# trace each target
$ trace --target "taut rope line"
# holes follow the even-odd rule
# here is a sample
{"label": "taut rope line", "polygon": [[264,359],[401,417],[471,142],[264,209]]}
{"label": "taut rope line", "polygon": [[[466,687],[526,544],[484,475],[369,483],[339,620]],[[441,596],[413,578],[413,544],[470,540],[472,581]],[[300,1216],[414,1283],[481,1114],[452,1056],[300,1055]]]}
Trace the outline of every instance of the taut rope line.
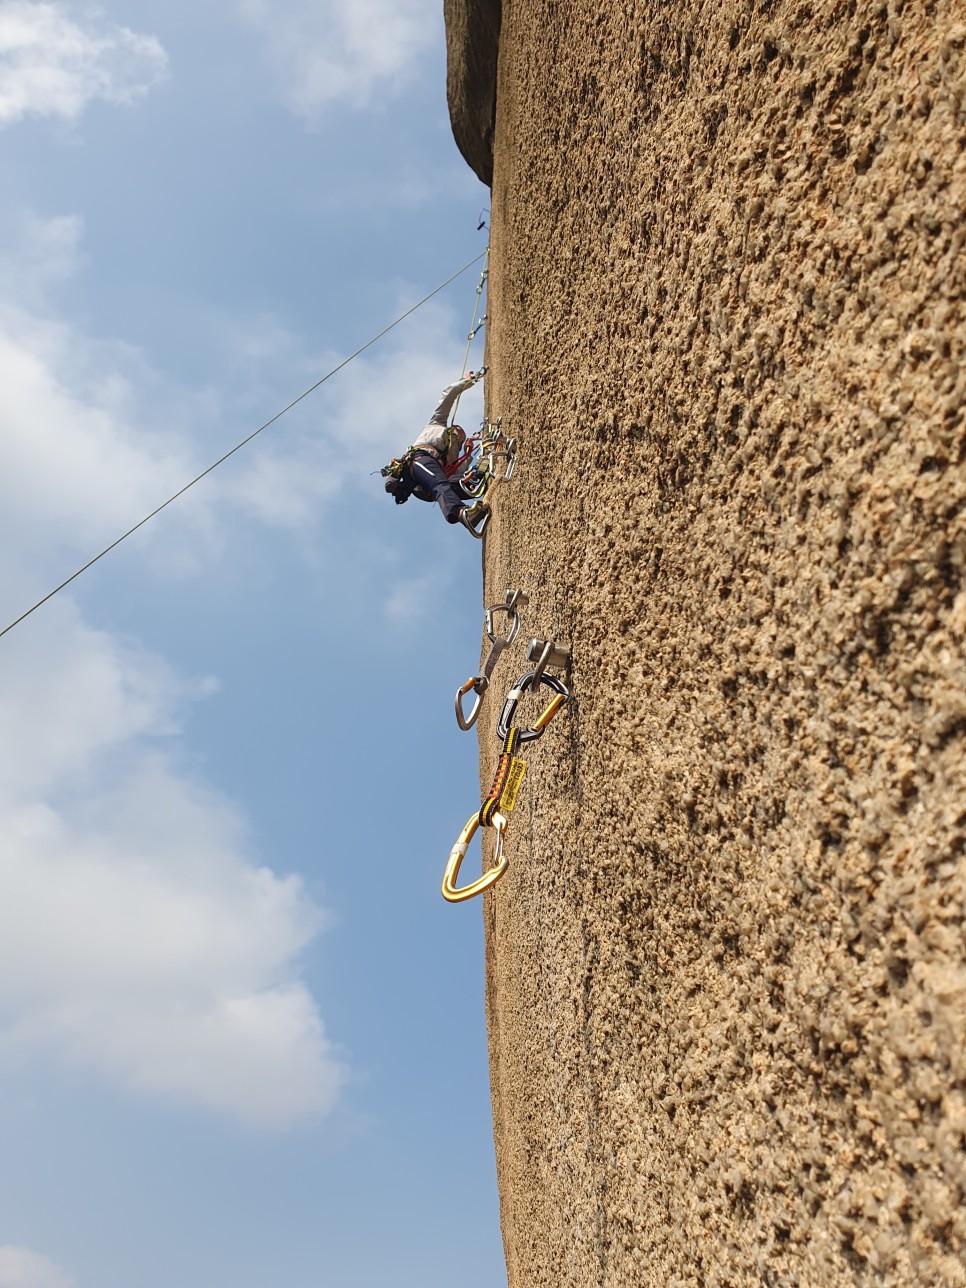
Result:
{"label": "taut rope line", "polygon": [[488,249],[470,261],[345,359],[208,467],[73,573],[0,631],[0,639],[119,545],[245,446],[362,353],[488,254]]}

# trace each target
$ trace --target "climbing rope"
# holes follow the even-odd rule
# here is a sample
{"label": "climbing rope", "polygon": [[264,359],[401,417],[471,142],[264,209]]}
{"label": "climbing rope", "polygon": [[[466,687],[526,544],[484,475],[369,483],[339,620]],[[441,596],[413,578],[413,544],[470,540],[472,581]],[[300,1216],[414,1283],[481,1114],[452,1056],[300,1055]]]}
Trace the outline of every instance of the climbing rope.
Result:
{"label": "climbing rope", "polygon": [[[488,276],[489,244],[483,254],[484,262],[476,292],[473,314],[461,371],[461,375],[465,375],[471,346],[474,339],[479,330],[485,325],[486,315],[477,323],[482,295]],[[455,423],[455,417],[461,395],[458,395],[454,404],[451,417],[451,424]]]}
{"label": "climbing rope", "polygon": [[448,286],[482,258],[488,257],[489,248],[476,256],[356,350],[274,415],[102,550],[0,631],[0,639],[17,626],[123,542],[278,420],[351,362]]}

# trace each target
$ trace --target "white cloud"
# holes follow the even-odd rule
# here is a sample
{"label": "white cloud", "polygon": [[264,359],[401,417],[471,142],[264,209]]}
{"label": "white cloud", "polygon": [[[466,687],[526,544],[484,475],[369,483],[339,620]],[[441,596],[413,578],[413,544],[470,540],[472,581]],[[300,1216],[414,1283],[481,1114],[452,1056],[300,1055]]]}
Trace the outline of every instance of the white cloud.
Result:
{"label": "white cloud", "polygon": [[[274,874],[253,852],[244,819],[237,807],[205,786],[197,767],[186,762],[181,732],[186,710],[215,685],[211,678],[185,679],[145,646],[92,627],[65,593],[0,641],[0,837],[0,1059],[37,1055],[94,1070],[128,1089],[212,1108],[258,1125],[284,1125],[331,1108],[344,1075],[342,1063],[327,1041],[317,1007],[300,977],[300,955],[325,924],[325,915],[298,878]],[[138,357],[120,346],[94,344],[52,317],[7,304],[0,316],[0,602],[26,605],[28,585],[49,589],[51,569],[79,561],[195,473],[194,448],[173,431],[144,430],[146,394],[137,388]],[[48,231],[55,244],[71,244],[71,227],[59,223]],[[167,546],[178,527],[169,522],[150,548]],[[201,539],[196,558],[211,558],[211,543]]]}
{"label": "white cloud", "polygon": [[0,475],[16,485],[5,498],[4,526],[20,527],[43,515],[45,526],[37,534],[47,546],[69,534],[75,539],[91,542],[123,529],[162,499],[163,494],[191,478],[189,453],[171,437],[137,431],[136,394],[120,367],[125,356],[119,346],[112,355],[112,370],[99,369],[98,357],[69,326],[0,306],[0,387],[5,391],[0,407]]}
{"label": "white cloud", "polygon": [[5,0],[0,7],[0,125],[9,124],[30,115],[76,119],[93,99],[104,99],[116,104],[128,104],[147,93],[167,72],[167,56],[155,37],[138,35],[127,28],[107,22],[95,12],[76,22],[61,3],[32,0]]}
{"label": "white cloud", "polygon": [[85,626],[73,604],[66,600],[49,604],[45,617],[7,638],[0,680],[0,724],[5,728],[0,830],[0,1053],[43,1052],[96,1070],[127,1087],[230,1112],[255,1125],[279,1126],[331,1108],[343,1076],[311,997],[298,975],[298,957],[326,920],[297,877],[281,877],[254,862],[244,822],[233,805],[186,775],[177,762],[179,709],[198,694],[197,686],[182,684],[160,660]]}
{"label": "white cloud", "polygon": [[433,0],[320,0],[309,6],[298,0],[241,0],[241,12],[259,33],[276,74],[284,101],[291,110],[306,119],[316,119],[327,106],[340,101],[359,107],[369,105],[377,94],[395,93],[416,74],[420,57],[435,43],[442,41],[441,6]]}
{"label": "white cloud", "polygon": [[28,210],[15,212],[0,211],[0,237],[11,249],[0,261],[0,285],[5,301],[18,300],[24,305],[37,305],[45,299],[51,287],[73,275],[81,265],[80,246],[84,229],[83,220],[77,214],[41,219]]}
{"label": "white cloud", "polygon": [[[183,678],[148,648],[91,626],[67,592],[0,641],[0,728],[0,1059],[38,1055],[94,1070],[131,1091],[209,1107],[258,1125],[284,1125],[331,1108],[346,1072],[300,974],[300,956],[325,924],[325,915],[297,877],[277,875],[256,858],[241,811],[205,786],[197,767],[186,762],[181,733],[185,714],[215,681]],[[34,285],[19,281],[32,306],[0,305],[0,586],[2,602],[25,605],[51,581],[105,543],[206,465],[190,414],[178,419],[155,401],[161,382],[136,353],[122,345],[93,342],[51,314],[43,299],[47,257],[38,254]],[[175,507],[200,563],[211,563],[221,532],[242,514],[268,524],[311,532],[336,489],[375,486],[369,473],[408,443],[427,420],[443,385],[458,376],[449,308],[435,300],[373,351],[359,357],[308,402],[205,482],[204,496]],[[230,338],[245,379],[229,380],[232,416],[249,417],[251,405],[279,404],[310,385],[345,355],[307,353],[281,324],[263,319]],[[70,220],[30,223],[28,242],[59,248],[62,271],[77,259],[80,227]],[[178,534],[178,522],[149,525],[139,557],[150,571]],[[419,586],[386,605],[390,615],[404,620]],[[210,392],[169,391],[164,397],[211,406]],[[478,389],[460,406],[466,425],[480,412]],[[400,310],[413,298],[403,287]]]}
{"label": "white cloud", "polygon": [[11,1245],[0,1245],[0,1288],[74,1288],[74,1280],[69,1277],[50,1259],[26,1247]]}

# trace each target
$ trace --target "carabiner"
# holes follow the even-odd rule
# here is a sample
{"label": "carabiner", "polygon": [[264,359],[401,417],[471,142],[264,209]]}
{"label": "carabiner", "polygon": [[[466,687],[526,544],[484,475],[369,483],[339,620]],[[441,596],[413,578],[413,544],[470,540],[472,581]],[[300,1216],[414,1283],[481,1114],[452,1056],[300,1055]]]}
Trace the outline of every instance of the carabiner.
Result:
{"label": "carabiner", "polygon": [[505,449],[506,463],[503,478],[504,481],[508,481],[512,478],[515,467],[517,439],[513,437],[506,442]]}
{"label": "carabiner", "polygon": [[[472,728],[479,716],[483,696],[487,689],[493,672],[503,650],[515,641],[520,627],[519,610],[529,603],[529,596],[520,589],[507,588],[503,603],[486,607],[484,615],[484,629],[491,646],[479,675],[469,678],[457,691],[455,698],[456,719],[460,730],[467,731]],[[504,611],[510,615],[510,624],[506,636],[500,636],[495,633],[493,627],[493,613]],[[463,709],[463,698],[472,691],[477,694],[476,700],[468,715]]]}
{"label": "carabiner", "polygon": [[[478,718],[484,694],[488,685],[487,677],[480,675],[471,678],[457,690],[455,701],[456,720],[460,729],[468,732],[473,726]],[[471,690],[478,695],[468,715],[463,711],[463,699]]]}
{"label": "carabiner", "polygon": [[482,540],[486,530],[492,517],[492,511],[489,509],[485,509],[479,522],[477,527],[466,518],[466,508],[459,513],[459,520],[475,539]]}
{"label": "carabiner", "polygon": [[520,677],[507,695],[497,726],[498,737],[505,739],[512,724],[518,702],[526,692],[542,684],[552,689],[555,695],[535,722],[534,726],[519,731],[519,742],[523,744],[539,738],[544,730],[560,709],[569,699],[569,692],[562,680],[543,672],[535,682],[536,670],[531,670]]}
{"label": "carabiner", "polygon": [[481,877],[463,887],[457,887],[455,883],[470,843],[480,826],[478,811],[467,821],[449,855],[441,887],[442,896],[449,902],[465,901],[485,891],[503,876],[509,865],[508,860],[503,854],[503,833],[507,825],[507,820],[503,815],[495,814],[491,823],[497,834],[495,854],[496,866],[484,872]]}
{"label": "carabiner", "polygon": [[[529,596],[521,589],[513,590],[508,588],[505,593],[504,602],[487,607],[484,614],[484,628],[489,641],[494,645],[501,639],[504,646],[512,645],[519,631],[520,625],[519,609],[526,607],[529,603]],[[510,618],[509,629],[506,635],[502,637],[496,636],[493,627],[493,614],[499,612],[506,612]]]}

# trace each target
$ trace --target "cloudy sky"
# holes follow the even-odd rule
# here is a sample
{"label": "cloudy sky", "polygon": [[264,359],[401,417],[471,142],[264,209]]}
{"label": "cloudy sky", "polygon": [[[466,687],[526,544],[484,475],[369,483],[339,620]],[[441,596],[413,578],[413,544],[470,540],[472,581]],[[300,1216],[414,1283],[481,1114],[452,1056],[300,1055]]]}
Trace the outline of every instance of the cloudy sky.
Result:
{"label": "cloudy sky", "polygon": [[[480,272],[475,267],[0,641],[0,1288],[452,1288],[504,1282],[489,1115],[479,906],[447,906],[437,892],[448,849],[478,797],[475,738],[457,731],[452,693],[480,661],[480,546],[425,505],[392,506],[373,471],[409,442],[461,365]],[[477,223],[489,195],[462,162],[448,128],[440,0],[0,0],[0,629],[486,247]],[[475,427],[483,410],[478,389],[461,404],[461,421]]]}

